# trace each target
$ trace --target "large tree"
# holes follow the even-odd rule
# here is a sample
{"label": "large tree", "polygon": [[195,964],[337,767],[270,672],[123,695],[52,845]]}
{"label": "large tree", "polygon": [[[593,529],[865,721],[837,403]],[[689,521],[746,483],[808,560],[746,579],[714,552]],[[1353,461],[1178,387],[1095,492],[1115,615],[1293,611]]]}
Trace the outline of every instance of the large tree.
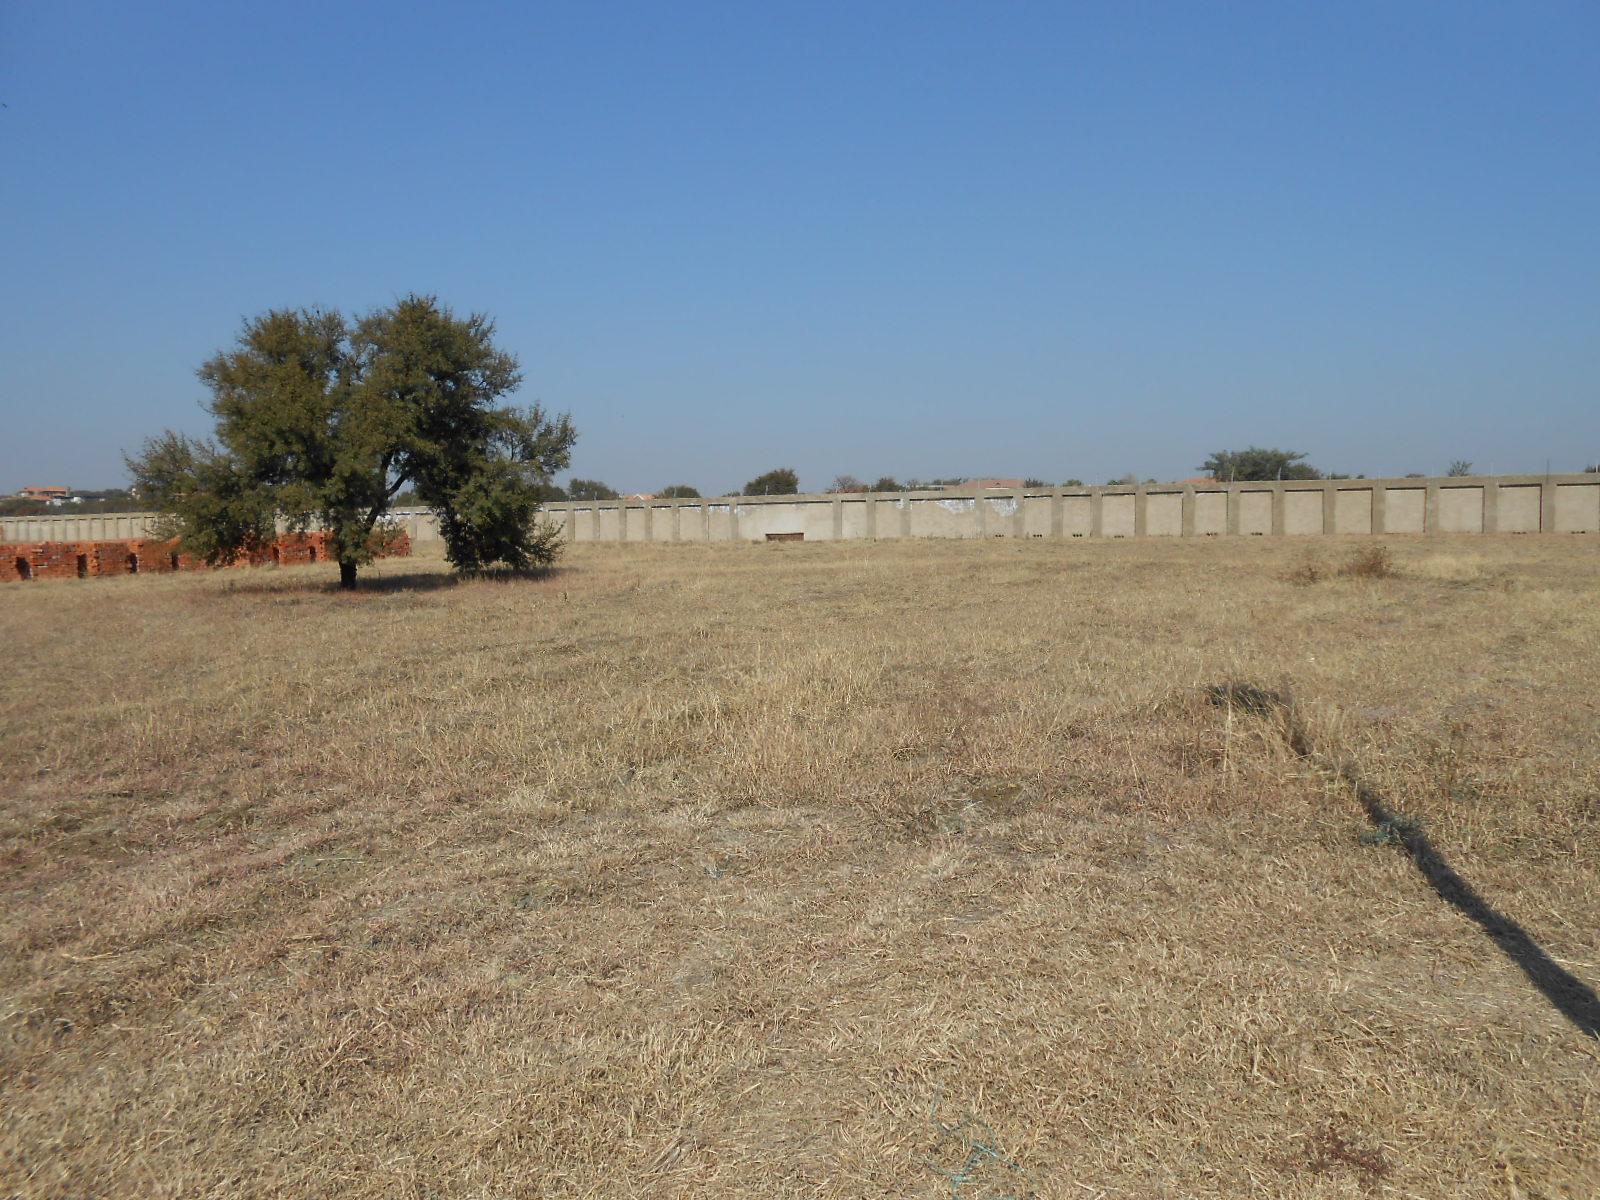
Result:
{"label": "large tree", "polygon": [[1322,472],[1302,461],[1308,456],[1301,452],[1251,446],[1239,451],[1221,451],[1213,453],[1201,466],[1213,479],[1224,482],[1237,481],[1266,481],[1282,479],[1322,479]]}
{"label": "large tree", "polygon": [[567,492],[573,501],[588,501],[615,500],[619,498],[618,493],[602,481],[574,478],[569,481]]}
{"label": "large tree", "polygon": [[459,318],[432,296],[410,295],[351,324],[337,312],[314,309],[274,310],[245,323],[235,348],[218,353],[197,372],[212,394],[207,408],[217,421],[214,440],[195,440],[168,430],[126,461],[144,501],[168,513],[187,550],[217,564],[271,538],[279,522],[295,532],[317,527],[330,534],[344,587],[355,587],[358,566],[370,560],[383,517],[398,494],[408,490],[436,514],[451,564],[469,571],[495,562],[522,569],[552,561],[559,549],[559,533],[537,513],[552,473],[567,465],[576,435],[569,418],[497,403],[522,382],[517,359],[493,344],[494,323],[481,314]]}
{"label": "large tree", "polygon": [[754,478],[744,486],[743,492],[744,496],[775,495],[790,495],[798,493],[798,475],[792,468],[777,468]]}

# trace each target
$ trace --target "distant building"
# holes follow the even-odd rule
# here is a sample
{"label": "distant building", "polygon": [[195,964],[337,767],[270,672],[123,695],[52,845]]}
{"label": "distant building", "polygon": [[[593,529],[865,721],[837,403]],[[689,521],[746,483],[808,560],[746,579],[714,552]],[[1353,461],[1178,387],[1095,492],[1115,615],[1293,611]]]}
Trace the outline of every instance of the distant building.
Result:
{"label": "distant building", "polygon": [[22,488],[16,495],[21,499],[44,502],[53,505],[59,505],[70,501],[72,497],[70,488],[62,486],[50,486],[30,485]]}
{"label": "distant building", "polygon": [[629,494],[622,497],[623,500],[634,501],[649,501],[655,499],[656,495],[652,493],[637,493],[635,494]]}
{"label": "distant building", "polygon": [[1013,490],[1022,488],[1026,485],[1023,479],[984,478],[967,480],[959,487],[990,490]]}

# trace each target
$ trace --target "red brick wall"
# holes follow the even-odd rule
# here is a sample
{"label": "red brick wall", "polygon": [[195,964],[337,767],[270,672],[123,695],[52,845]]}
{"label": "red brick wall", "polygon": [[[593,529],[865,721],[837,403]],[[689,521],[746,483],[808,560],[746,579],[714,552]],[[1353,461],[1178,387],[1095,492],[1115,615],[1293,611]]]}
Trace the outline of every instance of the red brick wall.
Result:
{"label": "red brick wall", "polygon": [[[17,582],[26,579],[71,579],[133,573],[135,561],[138,573],[166,573],[207,569],[203,561],[179,552],[175,541],[136,539],[115,541],[0,544],[0,582]],[[230,566],[297,565],[332,562],[327,534],[319,532],[283,535],[267,546],[252,548],[238,557]],[[374,548],[379,557],[403,557],[411,555],[410,538],[402,532]],[[19,559],[27,563],[28,575],[19,570]]]}

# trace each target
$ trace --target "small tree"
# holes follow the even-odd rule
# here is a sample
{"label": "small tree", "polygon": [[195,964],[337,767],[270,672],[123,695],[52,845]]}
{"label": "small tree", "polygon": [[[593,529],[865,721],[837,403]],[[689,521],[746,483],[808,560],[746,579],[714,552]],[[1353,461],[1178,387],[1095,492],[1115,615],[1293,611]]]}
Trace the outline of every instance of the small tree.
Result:
{"label": "small tree", "polygon": [[869,490],[873,492],[900,492],[906,490],[905,486],[892,477],[882,476],[870,486]]}
{"label": "small tree", "polygon": [[1041,479],[1031,478],[1026,478],[1023,482],[1023,487],[1032,489],[1045,488],[1052,486],[1046,481]]}
{"label": "small tree", "polygon": [[748,496],[773,495],[792,495],[798,493],[798,477],[796,472],[789,468],[779,468],[767,472],[751,480],[744,486],[743,495]]}
{"label": "small tree", "polygon": [[663,488],[656,494],[663,498],[701,498],[701,493],[695,488],[686,484],[675,484]]}
{"label": "small tree", "polygon": [[1303,461],[1308,456],[1301,452],[1251,446],[1241,451],[1220,451],[1211,455],[1201,466],[1212,478],[1222,482],[1241,481],[1266,481],[1282,479],[1317,479],[1322,477],[1321,472]]}
{"label": "small tree", "polygon": [[1473,462],[1466,460],[1455,460],[1450,465],[1447,471],[1447,477],[1466,477],[1472,474]]}
{"label": "small tree", "polygon": [[615,500],[619,498],[618,493],[601,481],[571,478],[566,490],[573,501]]}
{"label": "small tree", "polygon": [[344,588],[355,587],[358,565],[371,560],[377,528],[396,496],[408,488],[437,515],[449,562],[463,570],[499,561],[518,569],[551,561],[559,551],[559,531],[536,518],[543,486],[567,461],[576,435],[569,419],[495,404],[522,382],[516,358],[493,345],[494,324],[483,314],[459,319],[432,296],[411,295],[350,325],[337,311],[276,309],[246,323],[234,349],[218,353],[197,372],[212,394],[208,409],[216,420],[215,441],[200,441],[169,431],[145,443],[140,454],[125,460],[145,503],[163,510],[188,552],[217,564],[272,538],[279,522],[299,533],[315,525],[329,534]]}
{"label": "small tree", "polygon": [[1071,478],[1064,481],[1060,486],[1068,488],[1079,488],[1085,486],[1081,479]]}

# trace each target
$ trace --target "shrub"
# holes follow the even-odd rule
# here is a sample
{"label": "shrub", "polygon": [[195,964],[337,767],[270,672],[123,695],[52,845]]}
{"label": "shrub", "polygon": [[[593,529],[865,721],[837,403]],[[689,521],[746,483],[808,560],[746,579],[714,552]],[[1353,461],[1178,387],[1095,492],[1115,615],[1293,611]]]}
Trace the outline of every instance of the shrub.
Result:
{"label": "shrub", "polygon": [[1380,544],[1372,544],[1364,547],[1355,552],[1340,569],[1340,575],[1369,579],[1395,577],[1398,573],[1388,547]]}

